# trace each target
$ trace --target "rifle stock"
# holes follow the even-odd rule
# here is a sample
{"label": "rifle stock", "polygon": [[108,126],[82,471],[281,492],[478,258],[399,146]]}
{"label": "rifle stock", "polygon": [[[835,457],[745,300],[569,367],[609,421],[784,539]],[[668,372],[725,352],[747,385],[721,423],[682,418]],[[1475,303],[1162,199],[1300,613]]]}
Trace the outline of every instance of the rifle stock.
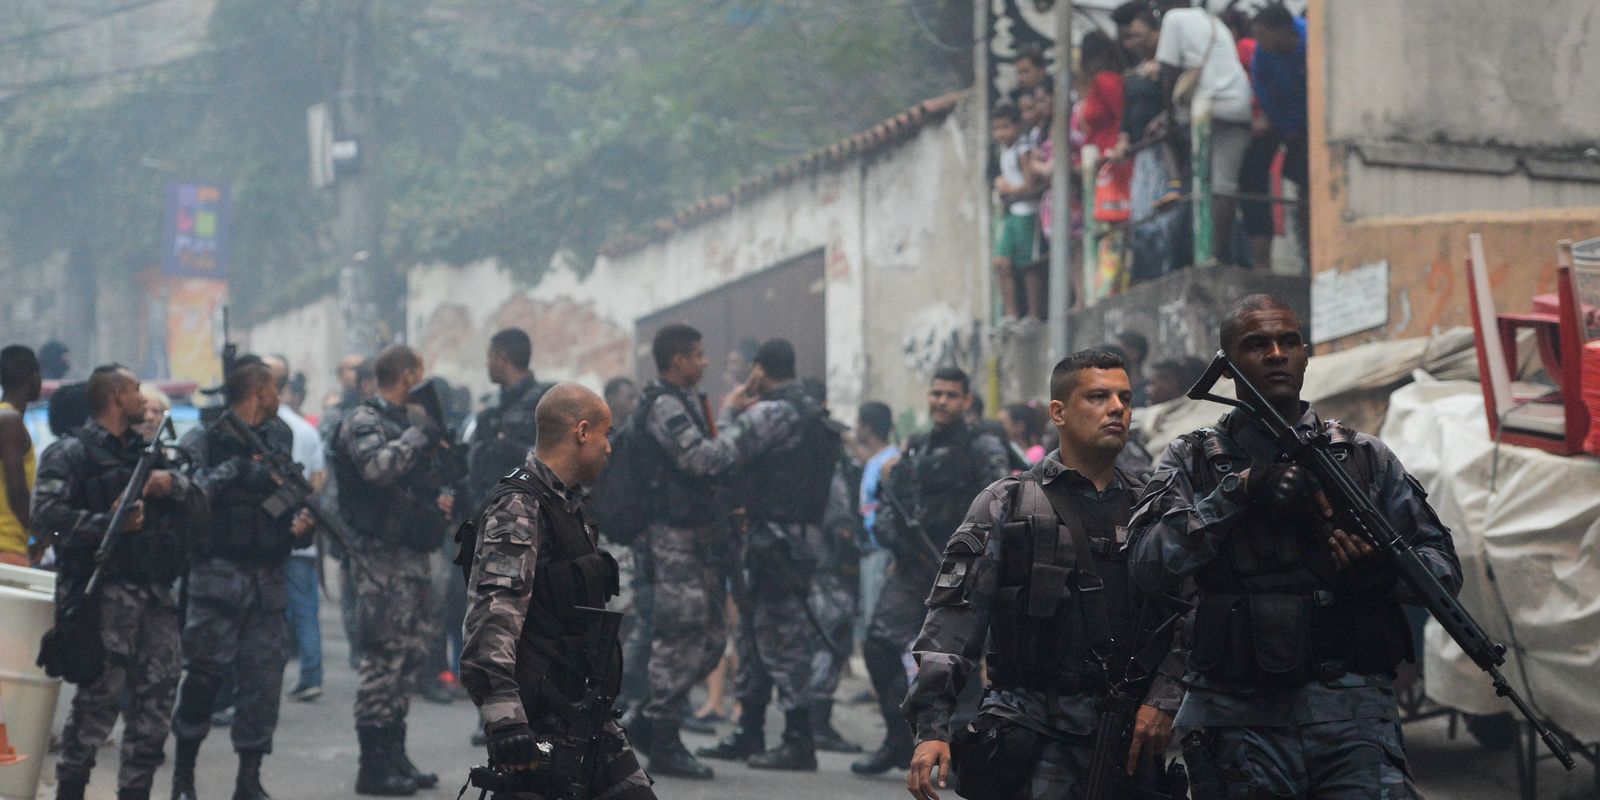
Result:
{"label": "rifle stock", "polygon": [[[1411,546],[1372,501],[1331,450],[1331,442],[1324,431],[1301,433],[1272,406],[1258,388],[1246,378],[1223,352],[1219,351],[1201,379],[1188,391],[1187,397],[1232,405],[1257,418],[1271,433],[1282,450],[1295,462],[1312,473],[1335,510],[1341,529],[1365,538],[1395,568],[1401,580],[1422,600],[1425,607],[1476,665],[1489,676],[1497,694],[1508,699],[1567,770],[1574,770],[1576,765],[1563,743],[1543,724],[1498,669],[1504,662],[1505,646],[1493,641],[1451,592],[1433,574]],[[1233,380],[1239,400],[1213,395],[1215,383],[1224,375]]]}

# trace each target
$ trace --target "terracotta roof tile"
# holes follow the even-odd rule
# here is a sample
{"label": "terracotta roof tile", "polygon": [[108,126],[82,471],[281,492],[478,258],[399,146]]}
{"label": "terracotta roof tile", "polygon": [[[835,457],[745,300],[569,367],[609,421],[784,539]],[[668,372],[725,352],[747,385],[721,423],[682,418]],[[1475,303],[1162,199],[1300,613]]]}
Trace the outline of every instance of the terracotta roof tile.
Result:
{"label": "terracotta roof tile", "polygon": [[955,92],[924,101],[864,131],[803,155],[766,172],[746,179],[725,193],[700,200],[648,225],[646,231],[610,239],[599,248],[601,255],[612,258],[628,255],[667,238],[682,229],[696,225],[728,212],[738,203],[758,197],[800,177],[829,169],[849,160],[883,150],[904,140],[924,127],[942,121],[954,108],[965,92]]}

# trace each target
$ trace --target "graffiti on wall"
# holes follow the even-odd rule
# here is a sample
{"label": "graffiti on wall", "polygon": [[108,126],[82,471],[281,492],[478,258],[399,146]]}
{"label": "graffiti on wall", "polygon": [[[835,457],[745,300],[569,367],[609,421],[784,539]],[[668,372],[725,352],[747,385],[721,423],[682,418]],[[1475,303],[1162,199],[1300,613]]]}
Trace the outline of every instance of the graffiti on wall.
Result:
{"label": "graffiti on wall", "polygon": [[973,375],[977,373],[983,357],[983,329],[981,324],[946,306],[925,309],[912,321],[909,332],[902,338],[902,348],[906,366],[924,381],[931,379],[932,374],[940,368],[948,366],[958,367]]}

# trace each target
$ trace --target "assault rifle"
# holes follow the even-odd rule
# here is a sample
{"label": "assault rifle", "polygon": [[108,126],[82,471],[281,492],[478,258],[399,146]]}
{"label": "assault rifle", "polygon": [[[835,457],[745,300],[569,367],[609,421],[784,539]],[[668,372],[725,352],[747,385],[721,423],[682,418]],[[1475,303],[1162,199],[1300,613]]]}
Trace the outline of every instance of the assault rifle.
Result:
{"label": "assault rifle", "polygon": [[443,399],[440,395],[441,380],[432,376],[420,383],[408,393],[408,402],[418,405],[437,428],[439,434],[434,441],[445,469],[449,472],[449,482],[454,483],[468,473],[464,448],[455,447],[455,432],[448,426]]}
{"label": "assault rifle", "polygon": [[242,440],[251,451],[260,458],[260,463],[273,477],[278,486],[277,490],[262,503],[262,508],[276,520],[300,508],[306,508],[317,524],[349,559],[354,569],[370,580],[377,580],[353,546],[354,536],[340,517],[324,510],[314,495],[314,489],[307,480],[300,465],[293,463],[288,455],[272,451],[247,424],[230,409],[223,412],[217,419],[231,434]]}
{"label": "assault rifle", "polygon": [[[1126,774],[1126,764],[1133,737],[1137,712],[1142,702],[1141,697],[1113,688],[1099,703],[1089,772],[1085,784],[1084,796],[1086,800],[1181,800],[1187,796],[1188,777],[1184,766],[1175,761],[1165,769],[1150,775],[1141,770],[1131,777]],[[1151,753],[1141,755],[1141,764],[1148,758],[1159,765],[1163,753]]]}
{"label": "assault rifle", "polygon": [[585,641],[585,661],[595,671],[587,677],[583,697],[571,705],[567,719],[571,720],[564,731],[552,736],[541,736],[537,744],[538,755],[531,769],[508,769],[501,765],[477,766],[469,771],[468,785],[480,789],[480,798],[489,795],[502,796],[543,791],[550,800],[588,800],[596,788],[594,784],[601,773],[602,761],[622,750],[623,739],[606,730],[606,724],[613,719],[620,667],[617,651],[622,613],[577,605],[575,612],[592,618]]}
{"label": "assault rifle", "polygon": [[[1577,766],[1562,742],[1538,719],[1529,705],[1519,696],[1498,668],[1504,664],[1505,646],[1493,641],[1447,588],[1436,577],[1335,456],[1330,437],[1323,431],[1300,432],[1268,403],[1261,391],[1243,376],[1227,356],[1220,350],[1200,379],[1187,393],[1188,398],[1215,402],[1237,407],[1265,426],[1285,455],[1313,475],[1333,508],[1338,528],[1366,539],[1395,570],[1408,587],[1421,598],[1424,606],[1469,658],[1489,676],[1497,694],[1508,699],[1568,771]],[[1212,394],[1215,385],[1224,375],[1233,380],[1239,400]]]}
{"label": "assault rifle", "polygon": [[918,552],[917,560],[937,572],[942,568],[944,553],[927,535],[919,520],[902,504],[884,476],[878,485],[878,496],[884,503],[892,508],[902,524],[907,535],[918,542],[923,546],[912,548]]}
{"label": "assault rifle", "polygon": [[158,462],[164,458],[162,447],[163,436],[176,438],[169,411],[162,417],[151,440],[140,456],[129,479],[114,506],[107,528],[96,551],[94,570],[81,590],[64,597],[57,625],[44,635],[36,662],[49,675],[82,685],[94,682],[102,674],[106,660],[101,638],[101,625],[95,602],[108,562],[125,532],[123,528],[138,504],[150,475]]}

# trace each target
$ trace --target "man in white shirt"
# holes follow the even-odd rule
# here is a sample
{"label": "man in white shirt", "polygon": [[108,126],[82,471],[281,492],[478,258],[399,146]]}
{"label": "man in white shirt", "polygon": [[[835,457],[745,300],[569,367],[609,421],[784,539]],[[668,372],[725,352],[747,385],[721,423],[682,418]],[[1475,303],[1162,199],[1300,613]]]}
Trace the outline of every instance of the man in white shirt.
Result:
{"label": "man in white shirt", "polygon": [[[315,542],[306,547],[294,550],[284,566],[289,597],[286,616],[299,656],[299,678],[289,697],[304,702],[311,702],[320,698],[322,677],[320,627],[317,616],[319,603],[316,561],[318,554]],[[309,482],[319,493],[326,480],[325,448],[316,428],[286,404],[279,404],[278,415],[289,427],[293,434],[292,457],[302,467]],[[289,372],[286,358],[279,354],[263,358],[281,392],[287,383]]]}
{"label": "man in white shirt", "polygon": [[1238,56],[1236,43],[1228,27],[1202,7],[1190,7],[1190,0],[1156,0],[1156,6],[1162,11],[1161,28],[1156,54],[1161,67],[1162,87],[1170,121],[1187,124],[1190,110],[1173,97],[1182,73],[1199,69],[1194,97],[1206,97],[1212,102],[1211,151],[1211,176],[1214,255],[1219,263],[1232,262],[1232,235],[1236,206],[1233,196],[1239,192],[1239,175],[1244,153],[1249,144],[1252,104],[1250,83]]}

